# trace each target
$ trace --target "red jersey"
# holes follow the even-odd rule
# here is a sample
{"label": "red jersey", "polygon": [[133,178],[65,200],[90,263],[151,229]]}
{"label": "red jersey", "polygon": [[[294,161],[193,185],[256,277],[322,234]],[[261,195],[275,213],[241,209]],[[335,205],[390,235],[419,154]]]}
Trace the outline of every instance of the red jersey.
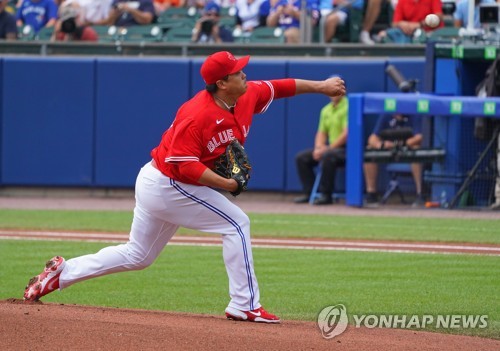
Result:
{"label": "red jersey", "polygon": [[[251,127],[253,115],[265,112],[274,99],[295,95],[295,82],[292,78],[272,81],[253,81],[247,82],[247,91],[238,99],[233,113],[221,108],[216,104],[212,95],[205,90],[201,91],[180,107],[171,126],[163,135],[159,146],[152,150],[151,154],[161,172],[171,178],[186,183],[199,185],[198,180],[206,168],[213,169],[215,160],[224,152],[228,143],[235,137],[243,146]],[[181,171],[181,167],[193,162],[198,163],[193,167],[185,168]]]}
{"label": "red jersey", "polygon": [[[396,6],[393,17],[393,22],[407,21],[412,22],[422,22],[428,14],[442,15],[442,5],[441,0],[399,0]],[[436,29],[425,26],[422,28],[427,31]],[[442,20],[438,28],[443,26]]]}

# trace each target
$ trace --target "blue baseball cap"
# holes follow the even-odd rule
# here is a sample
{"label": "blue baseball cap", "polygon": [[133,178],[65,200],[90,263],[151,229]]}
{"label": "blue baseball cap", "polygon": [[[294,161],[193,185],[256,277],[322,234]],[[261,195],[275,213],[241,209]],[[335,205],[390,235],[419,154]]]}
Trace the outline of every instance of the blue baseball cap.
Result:
{"label": "blue baseball cap", "polygon": [[216,13],[218,16],[220,12],[220,7],[215,2],[211,1],[207,3],[206,4],[204,8],[204,13]]}

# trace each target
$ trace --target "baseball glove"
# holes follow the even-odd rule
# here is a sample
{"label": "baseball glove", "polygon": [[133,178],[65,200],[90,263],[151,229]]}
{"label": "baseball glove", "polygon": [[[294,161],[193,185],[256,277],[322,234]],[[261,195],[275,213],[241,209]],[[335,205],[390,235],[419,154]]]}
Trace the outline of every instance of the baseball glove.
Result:
{"label": "baseball glove", "polygon": [[228,179],[233,178],[238,184],[238,189],[231,193],[234,197],[247,190],[247,184],[250,177],[251,165],[248,159],[248,157],[243,147],[237,139],[233,139],[226,148],[226,150],[215,162],[214,172],[223,177]]}

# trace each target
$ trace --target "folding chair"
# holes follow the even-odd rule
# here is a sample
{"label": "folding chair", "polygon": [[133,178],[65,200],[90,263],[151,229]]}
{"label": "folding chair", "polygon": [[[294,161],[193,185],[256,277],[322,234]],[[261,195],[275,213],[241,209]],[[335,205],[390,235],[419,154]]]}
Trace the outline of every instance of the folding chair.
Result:
{"label": "folding chair", "polygon": [[380,201],[381,204],[384,204],[393,193],[397,192],[399,196],[402,203],[404,204],[406,203],[403,192],[400,186],[399,178],[402,176],[407,177],[412,177],[411,164],[407,163],[392,163],[387,166],[386,170],[391,178],[384,194]]}
{"label": "folding chair", "polygon": [[[309,200],[309,204],[313,204],[315,199],[320,196],[319,189],[320,182],[322,174],[322,167],[321,163],[317,166],[315,181],[310,196]],[[338,202],[340,198],[341,199],[345,199],[345,191],[344,193],[340,192],[335,192],[335,191],[331,194],[333,202]]]}

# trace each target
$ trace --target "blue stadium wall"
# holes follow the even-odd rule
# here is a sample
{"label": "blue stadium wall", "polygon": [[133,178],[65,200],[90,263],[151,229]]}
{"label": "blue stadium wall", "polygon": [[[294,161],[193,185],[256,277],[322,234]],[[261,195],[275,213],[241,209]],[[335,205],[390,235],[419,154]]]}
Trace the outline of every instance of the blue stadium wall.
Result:
{"label": "blue stadium wall", "polygon": [[[94,58],[57,58],[5,57],[0,60],[0,120],[1,132],[0,155],[0,186],[92,187],[133,187],[138,170],[150,159],[149,152],[159,141],[164,131],[169,127],[179,106],[204,87],[199,74],[202,59]],[[254,166],[251,189],[256,190],[293,192],[301,189],[296,172],[294,157],[299,150],[312,146],[318,122],[319,112],[330,99],[320,95],[303,95],[294,98],[275,101],[265,114],[255,116],[246,147]],[[383,72],[388,64],[394,64],[408,78],[424,79],[425,58],[326,60],[269,59],[253,58],[245,71],[249,80],[286,78],[323,79],[335,74],[342,76],[346,81],[348,92],[384,92],[399,91]]]}

